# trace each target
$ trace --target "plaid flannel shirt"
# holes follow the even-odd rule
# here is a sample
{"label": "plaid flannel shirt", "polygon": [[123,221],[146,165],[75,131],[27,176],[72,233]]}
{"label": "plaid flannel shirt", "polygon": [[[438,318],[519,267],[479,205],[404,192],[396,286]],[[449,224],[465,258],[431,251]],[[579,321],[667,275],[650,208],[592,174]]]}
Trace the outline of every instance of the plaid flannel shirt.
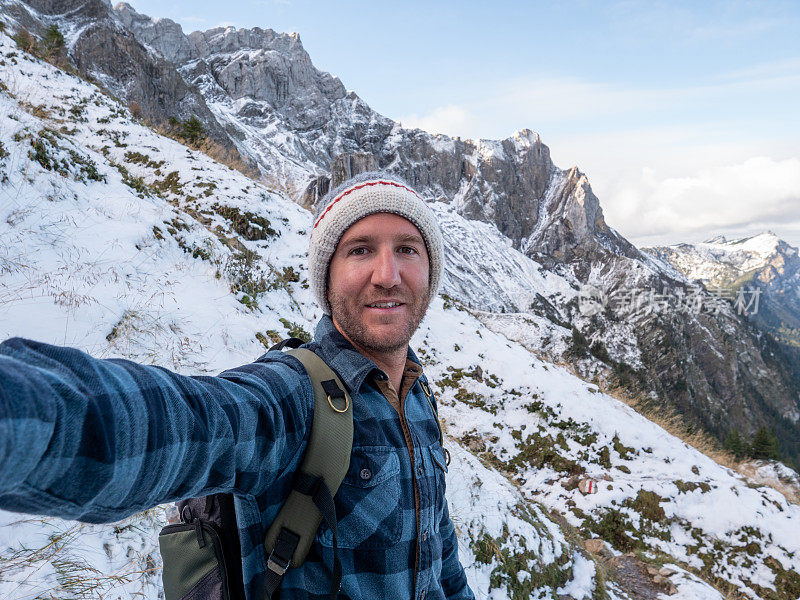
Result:
{"label": "plaid flannel shirt", "polygon": [[[263,542],[267,529],[289,492],[294,473],[301,463],[312,422],[313,391],[302,365],[291,356],[272,352],[247,365],[226,371],[216,377],[189,377],[120,359],[99,360],[77,350],[15,338],[0,344],[0,509],[95,522],[111,522],[161,503],[222,492],[235,493],[247,599],[255,600],[267,565]],[[407,393],[399,412],[380,391],[387,384],[385,375],[337,331],[329,317],[322,317],[310,346],[339,374],[354,402],[354,441],[349,470],[335,498],[343,576],[340,599],[473,599],[457,554],[457,541],[444,495],[446,466],[433,411],[417,380]],[[282,600],[327,598],[333,560],[332,536],[323,524],[303,565],[288,571],[281,586]],[[419,363],[409,347],[408,359]]]}

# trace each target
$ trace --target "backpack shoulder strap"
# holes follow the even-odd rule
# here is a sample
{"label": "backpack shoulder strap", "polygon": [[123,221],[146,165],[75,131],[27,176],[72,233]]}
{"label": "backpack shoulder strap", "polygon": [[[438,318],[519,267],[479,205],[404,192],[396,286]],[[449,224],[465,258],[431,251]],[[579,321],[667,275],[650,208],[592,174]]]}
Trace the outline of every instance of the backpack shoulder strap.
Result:
{"label": "backpack shoulder strap", "polygon": [[446,464],[449,466],[451,459],[450,453],[448,449],[444,447],[444,440],[442,427],[439,419],[438,410],[436,406],[434,397],[427,378],[423,375],[419,380],[420,385],[431,409],[434,415],[439,437],[439,442],[444,451]]}
{"label": "backpack shoulder strap", "polygon": [[332,531],[334,542],[334,564],[330,598],[335,598],[341,581],[341,567],[338,556],[336,516],[333,499],[349,467],[353,436],[353,409],[351,399],[339,377],[316,353],[303,347],[287,351],[302,363],[310,378],[314,392],[314,411],[312,428],[302,465],[296,474],[292,490],[267,533],[265,542],[268,569],[260,597],[264,600],[271,598],[289,567],[295,567],[303,564],[323,517]]}

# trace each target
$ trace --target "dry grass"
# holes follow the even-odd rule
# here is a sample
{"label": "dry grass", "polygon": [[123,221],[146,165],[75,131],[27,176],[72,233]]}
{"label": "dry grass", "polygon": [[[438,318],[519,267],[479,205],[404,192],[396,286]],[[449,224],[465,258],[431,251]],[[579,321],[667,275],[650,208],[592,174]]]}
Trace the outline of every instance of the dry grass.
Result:
{"label": "dry grass", "polygon": [[739,473],[760,484],[771,487],[784,495],[789,502],[793,504],[800,505],[800,486],[796,483],[782,481],[766,480],[756,473],[758,465],[751,461],[745,461],[738,464],[734,467]]}
{"label": "dry grass", "polygon": [[[142,548],[135,536],[131,537],[124,559],[116,563],[113,572],[102,572],[97,565],[98,526],[94,526],[44,517],[27,519],[10,525],[31,524],[49,532],[39,545],[30,548],[23,544],[0,551],[0,569],[3,591],[11,591],[10,597],[20,600],[62,599],[77,600],[117,597],[147,597],[158,585],[158,573],[161,568],[154,556],[156,549],[155,543]],[[118,536],[123,532],[141,530],[143,535],[147,533],[142,527],[155,527],[159,522],[159,509],[155,508],[112,526],[121,547],[124,543]],[[114,538],[108,537],[102,549],[109,558],[115,550],[112,546]]]}
{"label": "dry grass", "polygon": [[623,388],[607,386],[603,383],[597,383],[600,391],[622,402],[675,437],[702,453],[711,458],[720,465],[736,470],[738,464],[733,454],[723,449],[717,439],[702,429],[693,428],[689,429],[683,416],[670,406],[656,403],[644,396],[632,394]]}
{"label": "dry grass", "polygon": [[46,108],[44,104],[40,105],[34,105],[24,100],[19,102],[19,106],[24,110],[33,116],[40,119],[45,120],[50,119],[51,115],[50,111]]}
{"label": "dry grass", "polygon": [[259,171],[253,164],[246,161],[238,151],[234,148],[227,148],[220,144],[210,139],[206,138],[195,148],[204,153],[217,162],[241,173],[250,178],[257,179],[260,175]]}
{"label": "dry grass", "polygon": [[260,173],[253,163],[248,162],[235,148],[227,148],[221,144],[209,138],[205,137],[197,143],[190,143],[173,127],[167,124],[156,124],[148,121],[147,126],[158,134],[179,142],[194,150],[204,153],[215,161],[241,173],[251,179],[258,180]]}

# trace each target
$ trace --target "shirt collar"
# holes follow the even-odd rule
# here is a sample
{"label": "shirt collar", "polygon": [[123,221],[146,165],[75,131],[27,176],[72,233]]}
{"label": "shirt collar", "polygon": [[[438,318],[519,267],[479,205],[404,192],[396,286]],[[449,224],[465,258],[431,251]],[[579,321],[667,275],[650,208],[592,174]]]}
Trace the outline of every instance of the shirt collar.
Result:
{"label": "shirt collar", "polygon": [[[382,373],[375,363],[363,355],[338,331],[329,315],[324,315],[317,324],[312,349],[334,370],[351,393],[357,392],[361,387],[366,377],[373,372]],[[407,351],[407,358],[420,366],[420,372],[422,372],[421,366],[414,352],[409,347]]]}

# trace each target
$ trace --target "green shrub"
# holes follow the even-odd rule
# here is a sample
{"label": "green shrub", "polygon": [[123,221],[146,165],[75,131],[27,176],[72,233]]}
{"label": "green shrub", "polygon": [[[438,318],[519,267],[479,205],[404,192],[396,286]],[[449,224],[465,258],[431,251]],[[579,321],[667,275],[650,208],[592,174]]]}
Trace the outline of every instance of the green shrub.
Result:
{"label": "green shrub", "polygon": [[625,446],[620,440],[618,434],[615,433],[615,435],[612,440],[613,448],[619,455],[622,460],[630,460],[630,456],[637,453],[634,448]]}
{"label": "green shrub", "polygon": [[[106,178],[98,171],[96,163],[87,157],[82,156],[74,150],[61,148],[57,143],[57,134],[44,128],[35,138],[30,139],[31,149],[29,153],[29,158],[38,163],[46,170],[53,171],[64,177],[71,177],[77,181],[84,182],[89,180],[106,182]],[[68,157],[63,155],[65,151]]]}
{"label": "green shrub", "polygon": [[221,216],[230,222],[234,231],[249,241],[265,240],[270,237],[277,236],[278,232],[271,228],[271,224],[269,220],[265,218],[248,211],[242,212],[237,208],[215,203],[211,208]]}
{"label": "green shrub", "polygon": [[572,327],[571,346],[570,353],[576,357],[583,357],[587,354],[589,347],[587,339],[585,337],[577,328]]}
{"label": "green shrub", "polygon": [[235,294],[244,293],[248,298],[248,302],[241,302],[250,307],[257,306],[257,297],[269,289],[269,285],[259,266],[259,254],[249,250],[236,253],[230,258],[225,266],[225,270],[231,282],[231,292]]}
{"label": "green shrub", "polygon": [[26,28],[22,27],[17,32],[12,38],[20,49],[34,55],[38,52],[38,46],[37,39]]}
{"label": "green shrub", "polygon": [[628,534],[628,530],[633,530],[633,526],[628,520],[623,513],[616,509],[610,509],[597,521],[588,518],[584,523],[584,527],[602,538],[612,544],[613,547],[622,552],[629,552],[635,550],[641,545],[640,541],[633,538]]}
{"label": "green shrub", "polygon": [[64,36],[56,25],[51,25],[45,32],[42,44],[42,49],[46,58],[51,59],[58,57],[63,57],[66,48]]}
{"label": "green shrub", "polygon": [[279,318],[280,321],[284,326],[287,330],[290,336],[298,338],[304,341],[304,342],[308,342],[312,340],[312,336],[308,333],[299,325],[295,323],[291,322],[284,318]]}
{"label": "green shrub", "polygon": [[[501,536],[495,538],[484,531],[481,536],[469,543],[477,562],[487,565],[495,563],[490,576],[489,592],[495,589],[505,590],[506,594],[513,600],[526,600],[532,597],[542,597],[541,593],[533,594],[538,590],[545,588],[557,589],[570,580],[572,573],[569,552],[564,552],[551,563],[544,565],[539,554],[535,549],[529,551],[525,537],[510,533],[508,528],[505,524]],[[528,573],[529,577],[520,577],[522,572]]]}
{"label": "green shrub", "polygon": [[725,450],[733,454],[735,459],[738,461],[742,460],[745,456],[747,452],[747,446],[745,441],[736,428],[734,428],[729,431],[724,440],[723,447]]}
{"label": "green shrub", "polygon": [[626,501],[630,506],[645,518],[655,522],[662,522],[667,518],[664,510],[659,503],[666,501],[655,492],[640,490],[635,499]]}
{"label": "green shrub", "polygon": [[605,363],[610,364],[612,361],[609,355],[607,350],[602,342],[598,340],[593,343],[590,348],[590,353],[595,357]]}
{"label": "green shrub", "polygon": [[603,446],[600,451],[598,459],[599,464],[609,470],[612,466],[610,458],[610,451],[607,446]]}
{"label": "green shrub", "polygon": [[198,145],[206,136],[206,132],[200,120],[194,115],[189,118],[182,121],[174,117],[169,118],[170,131],[170,135],[181,141],[194,145]]}
{"label": "green shrub", "polygon": [[24,27],[19,29],[13,38],[19,48],[28,53],[36,57],[44,60],[60,68],[65,68],[71,70],[68,62],[66,58],[66,45],[64,37],[56,25],[51,25],[45,32],[44,37],[40,41]]}
{"label": "green shrub", "polygon": [[526,440],[517,444],[520,449],[519,453],[510,461],[509,466],[517,468],[528,465],[539,470],[547,465],[557,472],[563,472],[573,475],[584,473],[585,469],[582,465],[561,455],[559,448],[563,451],[563,447],[549,435],[543,435],[539,433],[534,433],[527,436]]}
{"label": "green shrub", "polygon": [[149,156],[139,152],[127,151],[124,156],[126,162],[136,164],[140,164],[147,167],[155,169],[159,168],[165,164],[165,161],[157,161],[151,160]]}

